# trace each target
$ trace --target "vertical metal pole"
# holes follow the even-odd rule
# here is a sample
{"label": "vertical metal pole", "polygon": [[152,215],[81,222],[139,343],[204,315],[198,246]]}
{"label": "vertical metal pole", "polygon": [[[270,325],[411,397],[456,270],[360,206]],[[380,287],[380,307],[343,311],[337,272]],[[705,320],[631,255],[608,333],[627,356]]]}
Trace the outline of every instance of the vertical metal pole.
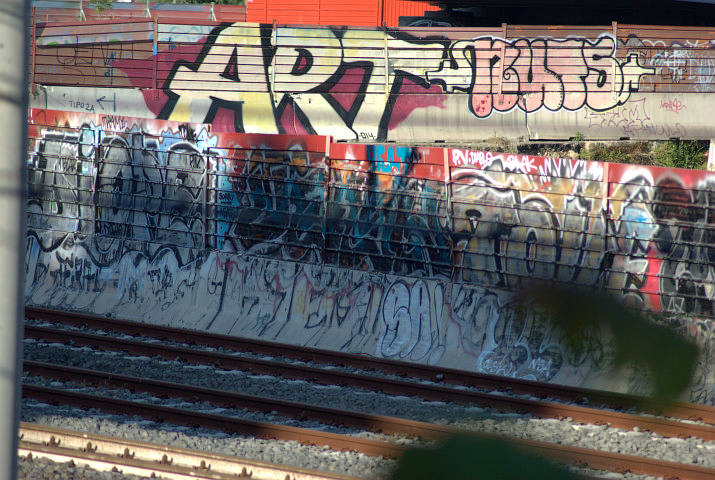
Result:
{"label": "vertical metal pole", "polygon": [[501,72],[499,76],[498,87],[497,85],[498,102],[500,105],[503,104],[503,98],[502,94],[504,73],[506,69],[505,52],[505,44],[507,40],[507,24],[502,22],[502,40],[500,48],[500,58]]}
{"label": "vertical metal pole", "polygon": [[95,132],[96,137],[95,146],[95,154],[94,163],[92,167],[91,190],[90,194],[92,214],[91,213],[92,226],[91,235],[94,236],[102,233],[97,224],[98,215],[97,208],[98,199],[97,196],[97,184],[99,175],[98,171],[102,160],[102,148],[103,150],[101,132],[97,132]]}
{"label": "vertical metal pole", "polygon": [[[452,232],[454,229],[454,223],[452,203],[452,195],[451,188],[452,184],[451,179],[451,168],[449,155],[450,149],[444,146],[443,151],[443,160],[445,192],[446,223],[448,231]],[[449,245],[450,251],[449,255],[451,267],[449,299],[451,297],[451,287],[453,283],[457,281],[457,273],[454,243],[450,238]]]}
{"label": "vertical metal pole", "polygon": [[[277,91],[275,77],[276,73],[277,60],[275,54],[272,61],[271,76],[271,87],[274,93]],[[275,18],[273,21],[272,34],[272,40],[273,42],[272,47],[277,49],[278,44],[277,39],[278,32],[277,31],[277,26]]]}
{"label": "vertical metal pole", "polygon": [[601,191],[602,209],[604,217],[604,224],[603,239],[604,243],[603,248],[604,253],[608,252],[608,233],[610,213],[610,180],[609,163],[604,161],[603,166],[603,178]]}
{"label": "vertical metal pole", "polygon": [[20,408],[20,386],[23,310],[23,281],[25,242],[25,221],[24,214],[26,183],[26,160],[28,87],[28,56],[29,0],[5,0],[0,11],[0,72],[0,116],[3,120],[3,127],[0,131],[0,147],[4,153],[0,158],[0,208],[3,220],[0,225],[0,313],[0,415],[0,480],[16,479],[17,459],[17,438]]}
{"label": "vertical metal pole", "polygon": [[158,18],[155,16],[153,19],[153,69],[152,88],[154,91],[154,99],[158,100],[159,97],[158,94],[159,87],[158,82]]}
{"label": "vertical metal pole", "polygon": [[83,0],[80,0],[78,3],[78,15],[77,19],[80,21],[86,21],[86,16],[83,9]]}
{"label": "vertical metal pole", "polygon": [[202,215],[203,237],[202,248],[205,252],[209,243],[207,241],[208,231],[207,208],[208,199],[210,188],[209,183],[210,181],[209,177],[210,173],[209,173],[212,161],[212,153],[210,149],[206,147],[205,152],[205,156],[204,169],[202,177],[203,190],[202,195]]}
{"label": "vertical metal pole", "polygon": [[330,198],[331,172],[331,157],[330,148],[332,141],[332,137],[328,136],[326,140],[324,159],[325,176],[323,198],[322,238],[323,243],[322,248],[322,256],[321,263],[323,266],[326,262],[328,239],[327,225],[328,221],[328,210]]}
{"label": "vertical metal pole", "polygon": [[384,37],[384,66],[385,72],[384,74],[385,78],[384,94],[388,98],[390,89],[389,74],[389,54],[388,49],[389,49],[387,29],[383,21],[382,29]]}
{"label": "vertical metal pole", "polygon": [[33,95],[36,91],[34,81],[35,68],[36,46],[36,26],[35,7],[32,7],[31,24],[31,49],[30,72],[30,88],[32,89]]}
{"label": "vertical metal pole", "polygon": [[[618,69],[618,62],[614,61],[612,65],[612,75],[611,79],[612,85],[612,101],[616,101],[618,97],[618,90],[620,90],[620,85],[616,87],[616,81]],[[614,39],[614,45],[613,58],[616,59],[617,57],[618,41],[618,25],[616,21],[612,21],[612,31]]]}

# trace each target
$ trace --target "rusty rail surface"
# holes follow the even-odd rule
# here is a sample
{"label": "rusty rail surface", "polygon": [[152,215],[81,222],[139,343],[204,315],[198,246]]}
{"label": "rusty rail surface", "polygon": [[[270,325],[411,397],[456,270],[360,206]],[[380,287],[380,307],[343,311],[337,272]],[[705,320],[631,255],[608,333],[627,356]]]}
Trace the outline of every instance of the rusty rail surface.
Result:
{"label": "rusty rail surface", "polygon": [[[715,407],[676,401],[663,411],[650,405],[647,398],[617,393],[533,381],[397,361],[269,342],[169,327],[32,307],[26,307],[26,315],[50,322],[111,331],[138,336],[153,337],[157,339],[224,349],[290,358],[305,361],[351,367],[416,379],[534,396],[568,401],[591,406],[602,406],[619,410],[636,409],[647,413],[664,414],[670,417],[715,424]],[[224,366],[234,365],[238,368],[246,368],[246,363],[225,363],[241,361],[232,356],[219,360],[210,356],[208,360],[202,360],[203,354],[196,352],[197,357],[192,354],[192,361],[211,364],[217,362]],[[37,328],[33,327],[25,332],[37,332],[34,338],[41,338],[42,332],[62,342],[62,334]],[[113,343],[122,344],[126,349],[142,347],[113,341],[103,343],[110,348]],[[261,368],[263,362],[250,361],[249,369]],[[272,371],[273,363],[267,361],[268,372]],[[465,391],[459,390],[459,395],[465,395]],[[102,342],[101,337],[92,340]],[[311,378],[307,375],[295,378]]]}
{"label": "rusty rail surface", "polygon": [[305,444],[324,445],[338,451],[357,451],[366,455],[396,458],[401,454],[402,448],[391,443],[347,436],[296,427],[236,419],[230,416],[202,413],[184,409],[160,406],[68,391],[60,389],[42,387],[23,384],[23,397],[53,404],[71,405],[83,409],[97,408],[107,412],[124,415],[136,415],[157,421],[195,427],[199,426],[216,430],[260,438],[299,442]]}
{"label": "rusty rail surface", "polygon": [[[336,425],[343,425],[379,432],[403,435],[415,435],[426,440],[439,440],[447,435],[462,432],[457,429],[386,416],[372,415],[321,407],[303,403],[291,402],[269,398],[198,387],[191,385],[173,383],[40,362],[24,361],[24,371],[30,374],[101,387],[122,388],[161,396],[182,398],[189,401],[204,401],[230,408],[243,408],[267,412],[276,411],[282,415],[298,419],[309,419]],[[594,411],[590,417],[593,423],[619,423],[637,422],[639,428],[647,430],[667,436],[696,437],[705,440],[715,440],[715,428],[709,426],[641,417],[628,414],[618,414],[612,416],[613,412]],[[568,409],[560,413],[564,416],[569,416],[574,412]],[[575,414],[585,419],[584,412],[580,409]]]}
{"label": "rusty rail surface", "polygon": [[[298,441],[310,445],[324,445],[337,450],[353,450],[367,455],[398,458],[406,448],[392,443],[334,434],[302,428],[248,421],[238,420],[232,417],[194,412],[182,409],[158,406],[66,391],[59,389],[23,385],[23,397],[50,403],[71,405],[86,409],[95,408],[114,413],[139,415],[153,420],[185,425],[203,427],[264,438]],[[681,479],[703,480],[712,478],[715,470],[694,465],[660,461],[638,457],[533,441],[513,440],[514,444],[534,454],[562,462],[597,469],[660,476],[677,477]],[[483,438],[502,438],[495,435],[474,435]]]}
{"label": "rusty rail surface", "polygon": [[176,479],[221,480],[225,479],[250,478],[257,480],[284,480],[288,477],[292,480],[357,480],[355,477],[263,462],[207,452],[160,445],[44,426],[23,422],[20,426],[19,456],[44,457],[56,461],[64,462],[72,460],[76,464],[85,465],[98,470],[111,470],[115,468],[127,474]]}
{"label": "rusty rail surface", "polygon": [[[629,429],[636,427],[666,436],[681,437],[695,436],[704,440],[715,440],[715,427],[595,408],[470,391],[439,385],[426,385],[407,381],[341,372],[280,362],[238,357],[214,352],[203,352],[190,349],[173,347],[75,332],[28,326],[24,332],[27,337],[115,351],[121,351],[139,355],[156,356],[170,360],[180,360],[231,369],[237,369],[310,381],[323,384],[348,385],[396,395],[414,395],[427,400],[450,401],[461,404],[478,405],[505,411],[527,413],[542,418],[561,418],[568,417],[580,422],[600,424],[609,424],[614,427]],[[28,369],[40,370],[40,365],[26,361]],[[196,388],[192,387],[188,393],[189,397]],[[121,385],[123,380],[116,380]]]}

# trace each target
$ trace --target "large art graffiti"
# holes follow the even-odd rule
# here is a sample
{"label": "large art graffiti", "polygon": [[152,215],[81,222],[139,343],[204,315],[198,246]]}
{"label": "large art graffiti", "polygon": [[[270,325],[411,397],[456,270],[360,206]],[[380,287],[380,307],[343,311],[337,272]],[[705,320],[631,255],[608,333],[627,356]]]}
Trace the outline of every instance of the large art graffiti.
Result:
{"label": "large art graffiti", "polygon": [[712,402],[711,359],[715,309],[711,205],[715,184],[710,173],[448,148],[337,143],[322,136],[242,134],[215,131],[211,125],[32,109],[30,130],[27,268],[26,300],[31,304],[76,310],[242,336],[249,336],[492,373],[575,384],[603,381],[613,388],[627,389],[599,376],[602,360],[597,353],[575,359],[564,351],[556,334],[532,315],[513,307],[513,292],[532,280],[555,281],[604,289],[624,297],[631,306],[670,313],[705,347],[702,375],[690,393],[692,400]]}
{"label": "large art graffiti", "polygon": [[[408,114],[410,109],[443,102],[444,98],[429,100],[422,97],[412,104],[398,105],[397,100],[408,94],[465,93],[466,107],[477,117],[488,117],[493,111],[504,112],[517,107],[528,113],[543,108],[553,111],[561,109],[576,110],[586,106],[596,111],[607,110],[625,103],[632,92],[638,91],[640,76],[655,72],[639,65],[639,57],[633,54],[624,63],[615,58],[616,41],[612,36],[604,35],[593,41],[586,39],[555,40],[544,38],[507,41],[490,37],[454,42],[434,36],[420,38],[394,31],[389,33],[346,30],[278,28],[273,36],[246,26],[230,26],[213,30],[194,63],[176,61],[162,88],[168,97],[159,114],[159,118],[186,121],[186,111],[209,124],[220,107],[232,110],[237,131],[267,131],[275,134],[290,128],[283,122],[286,109],[293,109],[291,119],[297,118],[307,133],[327,133],[325,125],[345,131],[334,135],[343,138],[385,138],[391,123]],[[364,56],[364,48],[377,45],[385,43],[386,60]],[[256,55],[256,48],[261,48],[262,61],[241,63],[240,59]],[[365,94],[383,93],[381,98],[366,103]],[[389,60],[389,51],[407,51],[393,60]],[[204,92],[191,91],[198,81],[202,82]],[[379,118],[378,130],[368,126]],[[225,65],[216,59],[228,59]]]}
{"label": "large art graffiti", "polygon": [[[36,35],[32,81],[43,86],[65,86],[56,93],[64,109],[100,113],[112,107],[112,113],[141,112],[148,118],[212,125],[213,131],[306,135],[328,135],[340,140],[379,141],[397,138],[418,142],[446,139],[470,142],[494,134],[494,126],[511,126],[510,135],[534,138],[543,122],[568,126],[571,137],[579,131],[601,138],[666,138],[699,135],[697,116],[702,93],[713,90],[712,41],[688,38],[695,33],[683,30],[681,40],[639,37],[636,29],[614,29],[579,35],[562,28],[525,35],[526,27],[511,27],[520,34],[508,36],[506,29],[473,29],[436,34],[430,30],[292,26],[242,23],[213,25],[145,24],[134,26],[113,23],[109,34],[105,25],[87,25],[78,33],[53,25],[39,26]],[[643,125],[638,128],[623,122],[636,114]],[[85,94],[76,87],[112,87]],[[131,92],[141,91],[141,110]]]}

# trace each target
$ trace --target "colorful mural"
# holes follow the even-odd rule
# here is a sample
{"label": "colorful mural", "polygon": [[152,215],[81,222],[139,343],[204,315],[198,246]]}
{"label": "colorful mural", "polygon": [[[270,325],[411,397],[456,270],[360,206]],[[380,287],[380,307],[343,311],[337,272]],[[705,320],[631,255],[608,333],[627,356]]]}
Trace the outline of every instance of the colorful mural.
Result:
{"label": "colorful mural", "polygon": [[336,140],[369,142],[389,140],[420,142],[439,140],[469,142],[498,135],[513,138],[568,138],[580,133],[590,138],[713,138],[715,131],[698,120],[712,102],[704,93],[714,89],[713,40],[702,40],[702,31],[686,30],[676,32],[631,27],[593,29],[577,34],[565,27],[542,30],[520,26],[506,27],[436,31],[417,28],[317,27],[240,23],[194,25],[144,22],[128,24],[121,21],[72,27],[41,23],[36,30],[32,81],[46,89],[33,100],[36,107],[51,108],[58,102],[66,110],[113,113],[182,122],[211,124],[214,131],[332,136]]}
{"label": "colorful mural", "polygon": [[29,186],[26,302],[32,304],[243,336],[248,336],[533,379],[629,390],[628,382],[603,377],[598,357],[571,358],[545,324],[513,307],[513,293],[528,280],[540,279],[601,288],[624,297],[631,305],[673,314],[705,350],[701,375],[689,394],[691,400],[712,403],[713,285],[710,200],[715,188],[715,177],[710,173],[448,148],[337,143],[323,136],[245,134],[216,131],[211,125],[73,112],[33,109],[30,118]]}

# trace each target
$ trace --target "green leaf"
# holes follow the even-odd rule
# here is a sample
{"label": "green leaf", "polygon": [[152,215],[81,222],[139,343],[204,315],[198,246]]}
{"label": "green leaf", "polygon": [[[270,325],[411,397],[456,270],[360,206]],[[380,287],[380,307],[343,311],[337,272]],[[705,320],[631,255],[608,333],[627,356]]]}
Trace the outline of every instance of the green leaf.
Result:
{"label": "green leaf", "polygon": [[598,357],[607,354],[607,363],[604,367],[614,370],[625,366],[642,370],[651,384],[651,405],[659,404],[663,406],[674,400],[685,391],[693,378],[699,353],[695,344],[667,324],[665,317],[651,312],[644,312],[625,306],[620,299],[600,291],[552,285],[538,285],[520,293],[521,308],[532,309],[540,314],[542,320],[547,321],[562,340],[563,346],[574,356],[592,355]]}
{"label": "green leaf", "polygon": [[491,439],[483,439],[465,435],[452,437],[435,448],[409,449],[400,460],[391,479],[396,480],[477,479],[519,480],[534,479],[567,480],[575,480],[581,478],[562,467],[540,458],[529,455],[506,441]]}

